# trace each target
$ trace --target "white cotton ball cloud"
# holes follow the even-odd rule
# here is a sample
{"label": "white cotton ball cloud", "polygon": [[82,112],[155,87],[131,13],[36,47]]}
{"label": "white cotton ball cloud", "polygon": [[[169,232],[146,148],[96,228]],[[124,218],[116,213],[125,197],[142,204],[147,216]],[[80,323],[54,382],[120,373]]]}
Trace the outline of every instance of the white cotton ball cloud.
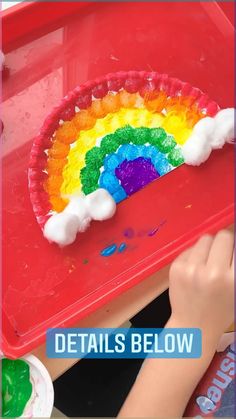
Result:
{"label": "white cotton ball cloud", "polygon": [[116,208],[116,203],[114,206],[114,200],[111,195],[107,192],[107,190],[101,188],[97,191],[90,193],[86,198],[86,203],[88,210],[89,208],[89,213],[92,219],[100,221],[110,218],[115,214]]}
{"label": "white cotton ball cloud", "polygon": [[97,220],[102,221],[110,218],[116,213],[116,203],[110,194],[104,189],[101,188],[86,196],[72,196],[69,203],[65,209],[60,213],[55,214],[50,217],[45,224],[43,234],[48,241],[56,243],[62,247],[71,244],[75,241],[77,234],[86,231],[90,224],[91,220]]}
{"label": "white cotton ball cloud", "polygon": [[228,108],[222,110],[218,112],[214,119],[216,123],[216,128],[214,132],[214,137],[212,140],[212,144],[213,148],[221,148],[227,142],[231,142],[235,137],[235,128],[234,124],[235,118],[235,109],[233,108]]}
{"label": "white cotton ball cloud", "polygon": [[194,133],[193,133],[189,139],[184,145],[182,148],[182,153],[186,164],[197,166],[201,164],[208,159],[212,151],[212,148],[207,138],[208,137],[201,136]]}
{"label": "white cotton ball cloud", "polygon": [[226,142],[231,142],[235,136],[234,128],[235,110],[234,108],[228,108],[226,109],[220,110],[214,118],[208,117],[201,119],[194,127],[191,135],[182,148],[182,153],[186,164],[198,166],[207,160],[211,154],[212,150],[222,148]]}
{"label": "white cotton ball cloud", "polygon": [[44,235],[48,240],[56,243],[61,246],[65,246],[73,243],[76,237],[78,230],[80,224],[79,219],[76,215],[69,213],[63,212],[55,214],[48,219],[44,227]]}
{"label": "white cotton ball cloud", "polygon": [[198,123],[194,126],[193,131],[196,134],[203,138],[204,136],[204,140],[209,139],[211,138],[214,132],[215,127],[215,123],[214,118],[208,117],[206,117],[198,121]]}
{"label": "white cotton ball cloud", "polygon": [[82,232],[86,231],[90,224],[92,218],[89,212],[89,209],[87,205],[87,197],[73,196],[72,196],[69,203],[63,212],[65,213],[72,214],[76,216],[79,222],[77,232]]}

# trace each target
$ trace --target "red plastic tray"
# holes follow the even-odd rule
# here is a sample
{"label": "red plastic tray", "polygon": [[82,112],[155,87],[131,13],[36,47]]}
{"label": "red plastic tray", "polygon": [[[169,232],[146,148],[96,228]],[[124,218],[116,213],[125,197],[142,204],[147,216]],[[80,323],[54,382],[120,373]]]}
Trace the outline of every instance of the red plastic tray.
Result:
{"label": "red plastic tray", "polygon": [[[9,357],[18,357],[28,352],[44,341],[46,328],[56,326],[69,326],[167,264],[183,249],[207,231],[213,232],[233,222],[234,206],[234,181],[233,176],[234,154],[232,145],[214,152],[206,164],[197,169],[184,165],[153,183],[120,204],[115,218],[103,223],[96,223],[72,246],[62,249],[50,244],[44,239],[32,211],[27,184],[27,168],[32,141],[46,116],[65,94],[79,84],[110,72],[133,69],[162,72],[189,82],[204,91],[222,107],[233,106],[234,60],[234,30],[232,24],[215,2],[179,3],[158,3],[58,3],[56,9],[53,3],[31,4],[15,8],[15,13],[5,13],[3,20],[3,48],[9,70],[4,72],[2,118],[4,123],[3,192],[3,333],[2,351]],[[124,241],[128,246],[125,252],[106,258],[100,256],[101,249],[112,243],[120,243]],[[165,223],[155,235],[149,235],[164,219]],[[124,236],[128,228],[132,230],[131,239]],[[8,28],[16,23],[15,36]]]}

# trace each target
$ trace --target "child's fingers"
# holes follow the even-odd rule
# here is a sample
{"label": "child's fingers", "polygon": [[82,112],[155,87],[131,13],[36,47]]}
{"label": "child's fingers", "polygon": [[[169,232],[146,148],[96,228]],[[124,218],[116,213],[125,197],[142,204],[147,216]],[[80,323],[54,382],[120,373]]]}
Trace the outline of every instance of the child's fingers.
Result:
{"label": "child's fingers", "polygon": [[207,262],[209,254],[213,241],[213,237],[209,235],[203,235],[197,242],[193,247],[192,252],[190,252],[188,260],[192,263],[201,263],[203,264]]}
{"label": "child's fingers", "polygon": [[179,255],[175,260],[175,261],[179,261],[183,262],[188,260],[189,256],[192,251],[192,247],[190,248],[189,248],[184,251],[180,254]]}
{"label": "child's fingers", "polygon": [[228,269],[230,268],[232,261],[234,245],[234,238],[233,234],[225,230],[221,230],[215,237],[212,244],[207,262],[208,268]]}

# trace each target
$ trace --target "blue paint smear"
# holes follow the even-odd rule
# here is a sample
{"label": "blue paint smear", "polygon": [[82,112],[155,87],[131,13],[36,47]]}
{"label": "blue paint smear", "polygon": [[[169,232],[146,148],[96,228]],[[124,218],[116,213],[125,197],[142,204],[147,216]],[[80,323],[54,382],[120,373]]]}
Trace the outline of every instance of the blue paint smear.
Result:
{"label": "blue paint smear", "polygon": [[101,256],[103,256],[107,257],[112,255],[113,254],[114,254],[117,249],[117,245],[115,244],[113,244],[105,248],[100,252]]}
{"label": "blue paint smear", "polygon": [[121,253],[125,251],[127,247],[126,243],[121,243],[118,249],[118,252]]}

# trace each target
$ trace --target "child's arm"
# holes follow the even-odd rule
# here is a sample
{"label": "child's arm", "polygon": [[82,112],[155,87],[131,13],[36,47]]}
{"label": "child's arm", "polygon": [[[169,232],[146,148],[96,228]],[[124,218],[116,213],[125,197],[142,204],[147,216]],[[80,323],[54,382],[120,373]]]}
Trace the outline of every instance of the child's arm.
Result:
{"label": "child's arm", "polygon": [[233,234],[226,231],[221,231],[214,238],[207,235],[203,237],[191,248],[180,255],[171,266],[169,287],[172,316],[165,327],[196,327],[202,329],[202,355],[200,359],[146,359],[135,383],[120,412],[118,417],[182,417],[188,401],[195,388],[212,360],[220,337],[232,322],[234,314],[234,264],[233,259],[234,239]]}

